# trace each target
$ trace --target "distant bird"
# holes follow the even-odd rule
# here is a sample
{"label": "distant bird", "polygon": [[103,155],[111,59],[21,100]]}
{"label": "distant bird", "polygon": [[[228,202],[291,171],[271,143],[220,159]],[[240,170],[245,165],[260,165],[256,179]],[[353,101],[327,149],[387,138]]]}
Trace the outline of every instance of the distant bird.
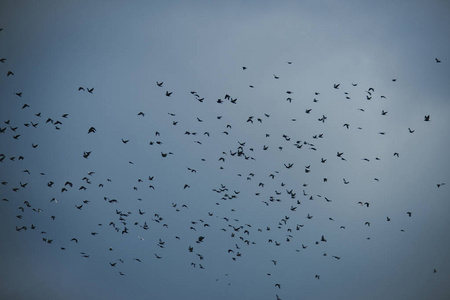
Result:
{"label": "distant bird", "polygon": [[92,94],[94,89],[94,88],[89,89],[88,87],[87,90],[87,91]]}
{"label": "distant bird", "polygon": [[144,117],[146,115],[142,112],[139,112],[137,115]]}
{"label": "distant bird", "polygon": [[90,127],[88,131],[88,135],[90,133],[95,133],[96,131],[97,130],[93,127]]}
{"label": "distant bird", "polygon": [[5,63],[6,59],[7,58],[1,58],[0,61],[1,63]]}
{"label": "distant bird", "polygon": [[10,76],[15,74],[11,71],[8,71],[7,74],[7,76]]}
{"label": "distant bird", "polygon": [[426,115],[424,118],[424,121],[430,121],[430,115]]}
{"label": "distant bird", "polygon": [[334,84],[334,88],[337,89],[339,88],[340,84]]}
{"label": "distant bird", "polygon": [[412,214],[411,212],[407,212],[407,214],[410,218]]}
{"label": "distant bird", "polygon": [[413,130],[409,128],[408,127],[409,133],[414,133],[416,131],[414,130]]}
{"label": "distant bird", "polygon": [[279,79],[279,77],[274,74],[273,75],[275,79]]}
{"label": "distant bird", "polygon": [[437,58],[435,58],[436,63],[442,63],[440,62],[442,61]]}
{"label": "distant bird", "polygon": [[166,91],[165,95],[168,97],[170,97],[173,92]]}
{"label": "distant bird", "polygon": [[85,89],[84,88],[80,86],[78,89],[78,91],[85,91]]}
{"label": "distant bird", "polygon": [[156,84],[160,87],[162,87],[163,83],[164,82],[156,82]]}

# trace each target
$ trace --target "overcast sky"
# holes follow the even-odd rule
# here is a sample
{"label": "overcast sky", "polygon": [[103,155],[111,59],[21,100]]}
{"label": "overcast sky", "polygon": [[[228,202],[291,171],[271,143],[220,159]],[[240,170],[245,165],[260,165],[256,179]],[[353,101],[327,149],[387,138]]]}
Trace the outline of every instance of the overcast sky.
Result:
{"label": "overcast sky", "polygon": [[132,1],[1,1],[0,6],[0,172],[0,266],[0,299],[284,299],[448,299],[450,295],[449,214],[450,210],[450,131],[448,88],[450,81],[450,4],[443,1]]}

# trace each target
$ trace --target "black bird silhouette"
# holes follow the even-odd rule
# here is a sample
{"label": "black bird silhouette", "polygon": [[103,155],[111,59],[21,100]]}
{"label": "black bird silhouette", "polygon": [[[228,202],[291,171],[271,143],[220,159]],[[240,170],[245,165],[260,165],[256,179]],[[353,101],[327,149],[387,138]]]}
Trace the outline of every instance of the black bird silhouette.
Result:
{"label": "black bird silhouette", "polygon": [[14,75],[14,73],[12,71],[8,71],[7,74],[7,76]]}
{"label": "black bird silhouette", "polygon": [[442,63],[440,62],[442,61],[437,58],[435,58],[436,63]]}
{"label": "black bird silhouette", "polygon": [[340,84],[334,84],[334,88],[337,89],[339,88]]}
{"label": "black bird silhouette", "polygon": [[84,88],[80,86],[78,89],[78,91],[85,91],[85,89]]}
{"label": "black bird silhouette", "polygon": [[424,118],[424,121],[430,121],[430,115],[426,115]]}
{"label": "black bird silhouette", "polygon": [[170,97],[173,92],[166,91],[165,95],[168,97]]}
{"label": "black bird silhouette", "polygon": [[162,87],[163,83],[164,82],[156,82],[156,84],[160,87]]}
{"label": "black bird silhouette", "polygon": [[94,88],[89,89],[88,87],[87,90],[87,91],[92,94],[94,89]]}

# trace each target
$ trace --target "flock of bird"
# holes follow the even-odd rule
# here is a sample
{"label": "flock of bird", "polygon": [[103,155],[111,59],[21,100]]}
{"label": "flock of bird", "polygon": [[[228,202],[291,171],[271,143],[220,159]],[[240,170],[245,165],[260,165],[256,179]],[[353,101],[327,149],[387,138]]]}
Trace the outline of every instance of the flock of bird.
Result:
{"label": "flock of bird", "polygon": [[[267,261],[265,268],[276,299],[281,299],[283,286],[274,275],[278,267],[277,248],[289,247],[296,252],[314,251],[339,263],[345,263],[345,253],[327,253],[327,244],[338,242],[331,233],[323,232],[311,239],[301,237],[315,215],[305,208],[304,201],[323,201],[325,205],[332,205],[340,200],[309,190],[308,177],[314,168],[334,160],[344,163],[350,160],[372,162],[368,157],[347,157],[343,151],[334,148],[335,157],[331,157],[321,147],[320,139],[326,139],[326,133],[318,133],[306,138],[298,139],[287,134],[273,131],[260,134],[264,142],[259,144],[253,140],[246,141],[235,139],[242,126],[255,126],[269,121],[275,112],[248,116],[240,123],[226,123],[230,120],[225,111],[212,118],[198,116],[182,116],[178,113],[167,112],[165,125],[155,131],[151,140],[146,142],[151,151],[150,161],[163,165],[173,157],[184,154],[166,147],[171,141],[166,124],[184,137],[179,146],[195,143],[201,150],[197,150],[172,172],[186,173],[186,181],[178,186],[174,183],[158,181],[158,171],[134,179],[134,186],[125,186],[114,180],[115,174],[105,174],[105,170],[91,170],[78,178],[58,178],[47,175],[52,167],[50,158],[46,169],[39,169],[22,153],[0,153],[2,204],[17,208],[16,223],[10,228],[21,234],[30,231],[45,244],[66,251],[75,249],[82,259],[104,259],[90,254],[90,240],[99,236],[133,236],[137,242],[151,240],[153,252],[144,257],[123,258],[130,253],[117,253],[115,245],[104,245],[106,267],[114,270],[118,276],[130,275],[122,269],[126,263],[142,263],[165,259],[166,246],[175,247],[190,254],[192,259],[186,262],[186,268],[201,270],[208,269],[208,241],[219,235],[227,245],[222,252],[233,263],[250,256],[256,245],[261,248],[270,247],[273,258]],[[35,110],[32,118],[20,125],[18,121],[25,112],[36,109],[30,104],[20,102],[10,120],[2,120],[0,139],[2,145],[9,145],[24,138],[32,151],[38,151],[43,142],[34,142],[31,130],[50,135],[52,130],[65,130],[64,123],[71,120],[71,111],[55,116]],[[86,230],[84,235],[58,237],[52,235],[52,222],[62,222],[68,211],[62,212],[57,208],[71,199],[80,199],[78,191],[86,191],[81,200],[71,200],[69,216],[90,209],[94,201],[110,213],[109,218]],[[208,187],[210,192],[203,197],[210,198],[212,193],[214,201],[204,201],[201,205],[207,208],[207,213],[192,208],[188,193],[203,184],[195,178],[203,172],[204,176],[221,178],[219,171],[236,167],[235,179]],[[257,211],[263,212],[276,206],[284,214],[280,218],[275,214],[268,220],[252,223],[245,219],[232,217],[243,207],[234,203],[248,203]],[[194,91],[184,92],[183,97],[192,97],[193,103],[238,106],[241,98],[227,94],[215,101]],[[151,193],[168,185],[178,193],[187,195],[177,200],[170,197],[162,201],[168,209],[161,213],[152,206]],[[262,164],[256,172],[252,167],[264,160],[266,153],[275,156],[282,155],[285,160],[276,170],[266,170]],[[183,92],[166,88],[167,83],[157,80],[153,88],[162,96],[156,101],[166,101]],[[71,164],[76,165],[81,160],[93,161],[106,154],[87,149],[77,157],[69,157]],[[6,58],[1,58],[1,73],[5,74],[1,80],[14,80],[13,67]],[[83,133],[88,137],[101,135],[108,129],[86,123]],[[111,192],[118,184],[131,195],[139,195],[135,200],[111,196]],[[376,99],[375,87],[368,87],[364,98],[355,101],[381,101],[388,97],[381,95]],[[94,88],[75,85],[74,92],[88,96],[97,101]],[[333,216],[327,219],[339,230],[349,230],[345,219]],[[320,160],[303,163],[299,157],[306,151],[320,153]],[[116,147],[132,147],[137,144],[131,137],[117,137]],[[358,83],[336,83],[328,88],[340,93],[343,87],[359,89]],[[305,182],[294,184],[289,178],[295,168],[305,175]],[[45,198],[36,193],[32,198],[23,196],[30,188],[40,192],[43,186],[52,197]],[[182,128],[182,118],[190,118],[201,131]],[[351,185],[351,179],[322,177],[321,185],[332,180]],[[24,102],[29,96],[19,91],[12,91],[15,98]],[[150,113],[138,110],[133,117],[144,121]],[[294,102],[294,91],[288,90],[285,96],[289,106]],[[142,159],[129,155],[124,161],[131,166]],[[371,202],[362,200],[353,205],[371,209]],[[310,105],[319,102],[321,92],[313,92]],[[316,122],[323,125],[329,117],[320,112]],[[181,217],[178,223],[168,222],[182,213],[188,221],[184,224]],[[421,120],[412,120],[413,124],[433,121],[429,114]],[[311,116],[316,109],[312,106],[300,113]],[[287,148],[300,152],[294,157],[286,156]],[[405,219],[414,218],[414,211],[404,210]],[[323,278],[319,273],[311,271],[310,275],[315,281]],[[339,126],[343,131],[353,129],[351,124],[345,123]],[[360,227],[371,227],[373,220],[365,220]],[[176,227],[185,227],[189,234],[179,234]],[[218,146],[222,147],[213,159],[207,154],[215,151]],[[95,195],[103,193],[102,199],[88,196],[90,191]],[[344,92],[344,100],[351,100],[351,92]],[[405,134],[414,134],[415,129],[405,128]],[[7,175],[18,172],[18,181]],[[283,81],[282,76],[273,74],[274,80]],[[379,115],[386,116],[390,111],[382,110]],[[225,273],[229,286],[232,276]],[[391,222],[391,216],[385,216],[383,221]],[[394,150],[391,157],[401,157]],[[249,68],[243,66],[241,72],[248,72]],[[215,145],[208,142],[216,136]],[[378,135],[385,135],[386,131],[378,131]],[[443,187],[445,183],[439,182],[437,188]],[[150,232],[159,236],[153,240]],[[432,272],[437,273],[436,267],[431,267]],[[376,156],[375,161],[384,159]],[[253,83],[249,88],[256,89]],[[246,173],[241,171],[248,166]],[[383,180],[377,177],[373,181]],[[365,239],[370,240],[370,233]]]}

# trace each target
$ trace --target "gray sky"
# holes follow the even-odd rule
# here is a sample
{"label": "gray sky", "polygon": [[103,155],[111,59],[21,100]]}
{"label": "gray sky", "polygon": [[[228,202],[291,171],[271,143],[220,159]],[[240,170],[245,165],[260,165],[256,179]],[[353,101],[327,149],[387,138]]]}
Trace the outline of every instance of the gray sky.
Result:
{"label": "gray sky", "polygon": [[277,299],[366,299],[449,299],[450,270],[448,225],[450,174],[449,148],[450,106],[448,100],[450,37],[450,5],[445,1],[233,1],[133,1],[1,1],[0,10],[0,56],[0,94],[0,154],[0,193],[1,253],[0,299]]}

